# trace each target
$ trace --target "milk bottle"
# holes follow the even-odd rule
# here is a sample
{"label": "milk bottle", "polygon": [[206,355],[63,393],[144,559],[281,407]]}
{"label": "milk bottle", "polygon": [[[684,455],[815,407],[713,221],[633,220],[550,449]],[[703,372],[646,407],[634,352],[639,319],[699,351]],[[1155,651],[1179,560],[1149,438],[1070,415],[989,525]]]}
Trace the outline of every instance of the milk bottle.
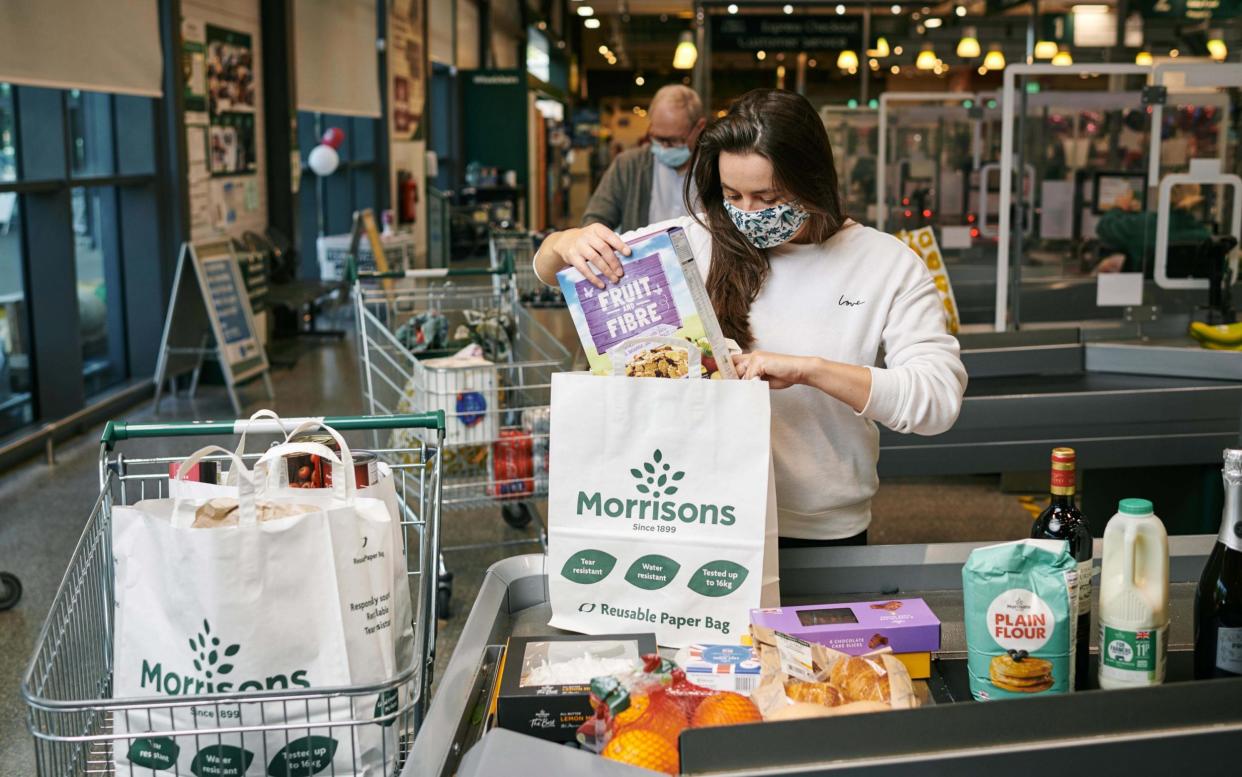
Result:
{"label": "milk bottle", "polygon": [[1117,512],[1108,523],[1105,531],[1099,605],[1099,685],[1106,689],[1155,685],[1163,682],[1166,662],[1169,594],[1169,558],[1167,534],[1160,519],[1154,515],[1152,503],[1144,499],[1123,499]]}

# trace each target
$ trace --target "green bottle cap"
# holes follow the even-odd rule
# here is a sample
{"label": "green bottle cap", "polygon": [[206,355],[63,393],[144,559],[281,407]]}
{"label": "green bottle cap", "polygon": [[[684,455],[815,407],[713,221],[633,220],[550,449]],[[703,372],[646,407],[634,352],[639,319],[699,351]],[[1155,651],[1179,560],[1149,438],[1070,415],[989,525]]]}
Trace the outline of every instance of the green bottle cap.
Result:
{"label": "green bottle cap", "polygon": [[1133,498],[1124,499],[1119,502],[1119,512],[1126,515],[1145,516],[1153,514],[1153,505],[1151,501],[1145,499]]}

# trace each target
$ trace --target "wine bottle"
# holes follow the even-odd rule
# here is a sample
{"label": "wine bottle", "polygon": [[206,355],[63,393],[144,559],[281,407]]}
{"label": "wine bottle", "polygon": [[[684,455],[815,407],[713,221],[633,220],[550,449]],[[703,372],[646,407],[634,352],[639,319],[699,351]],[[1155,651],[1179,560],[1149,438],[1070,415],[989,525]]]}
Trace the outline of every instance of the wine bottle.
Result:
{"label": "wine bottle", "polygon": [[1219,535],[1203,571],[1195,598],[1194,639],[1194,672],[1196,679],[1238,676],[1242,675],[1242,449],[1226,449],[1224,453],[1224,507]]}
{"label": "wine bottle", "polygon": [[1078,613],[1076,633],[1075,675],[1074,686],[1077,691],[1085,688],[1089,679],[1090,626],[1091,622],[1093,539],[1087,519],[1075,503],[1076,483],[1076,453],[1072,448],[1058,447],[1051,452],[1051,502],[1034,523],[1031,533],[1033,539],[1057,539],[1068,541],[1070,553],[1078,563]]}

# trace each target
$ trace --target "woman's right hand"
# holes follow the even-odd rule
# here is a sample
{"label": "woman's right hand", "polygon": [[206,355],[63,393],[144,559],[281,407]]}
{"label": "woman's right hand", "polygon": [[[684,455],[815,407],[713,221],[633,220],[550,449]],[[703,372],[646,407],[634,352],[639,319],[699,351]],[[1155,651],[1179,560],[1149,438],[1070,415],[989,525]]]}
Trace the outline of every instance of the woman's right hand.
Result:
{"label": "woman's right hand", "polygon": [[612,230],[600,223],[594,223],[578,229],[568,230],[562,233],[556,249],[564,263],[579,270],[587,280],[598,288],[604,288],[605,284],[599,277],[598,272],[614,283],[618,282],[624,273],[616,252],[629,256],[630,247]]}

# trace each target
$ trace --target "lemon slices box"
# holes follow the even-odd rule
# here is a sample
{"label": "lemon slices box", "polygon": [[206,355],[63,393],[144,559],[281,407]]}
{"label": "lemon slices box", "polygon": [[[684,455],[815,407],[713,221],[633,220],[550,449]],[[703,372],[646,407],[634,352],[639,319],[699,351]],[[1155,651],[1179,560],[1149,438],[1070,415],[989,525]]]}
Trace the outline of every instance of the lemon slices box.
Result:
{"label": "lemon slices box", "polygon": [[591,373],[640,377],[736,379],[729,352],[683,228],[675,227],[630,239],[631,255],[619,257],[625,273],[617,284],[605,279],[605,289],[598,289],[575,268],[566,268],[557,274],[558,282],[586,353]]}
{"label": "lemon slices box", "polygon": [[495,701],[495,720],[497,726],[555,742],[574,742],[578,728],[594,713],[589,699],[591,679],[599,676],[621,674],[641,667],[641,656],[658,652],[654,633],[636,633],[592,636],[568,634],[510,638],[506,646]]}

